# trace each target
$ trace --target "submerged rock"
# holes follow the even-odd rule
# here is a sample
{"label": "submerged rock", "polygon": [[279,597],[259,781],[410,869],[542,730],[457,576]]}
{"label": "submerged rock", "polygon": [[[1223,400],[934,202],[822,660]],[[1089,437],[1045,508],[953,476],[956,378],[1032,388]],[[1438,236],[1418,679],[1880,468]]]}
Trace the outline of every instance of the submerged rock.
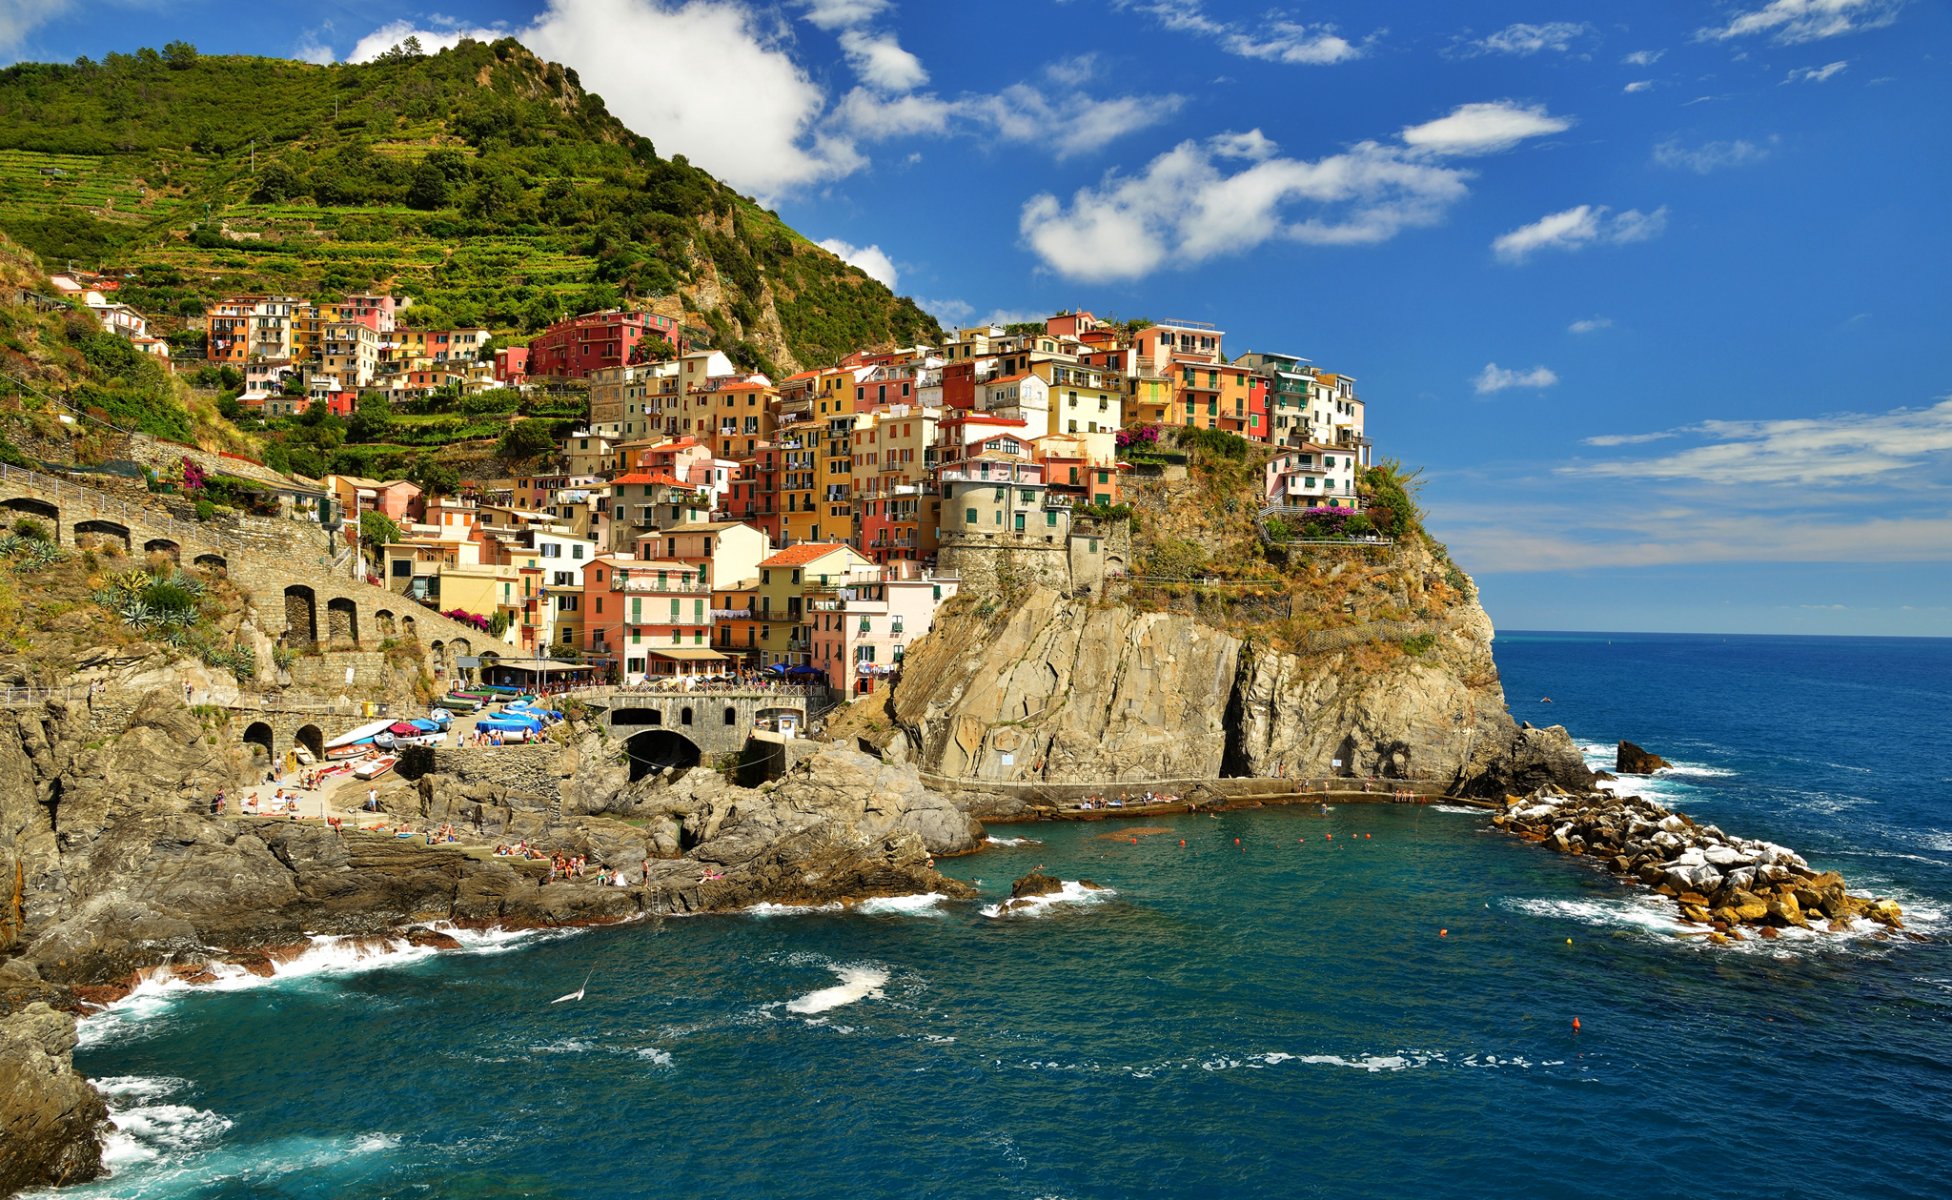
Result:
{"label": "submerged rock", "polygon": [[102,1098],[73,1068],[72,1055],[77,1033],[73,1017],[36,1000],[0,1019],[0,1196],[28,1188],[82,1182],[101,1174],[101,1132],[108,1116]]}

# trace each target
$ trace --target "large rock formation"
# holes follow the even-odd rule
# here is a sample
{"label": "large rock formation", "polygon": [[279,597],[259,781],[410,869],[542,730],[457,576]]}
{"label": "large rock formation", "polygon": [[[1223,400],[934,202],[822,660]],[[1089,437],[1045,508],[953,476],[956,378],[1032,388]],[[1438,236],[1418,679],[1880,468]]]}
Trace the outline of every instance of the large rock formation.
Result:
{"label": "large rock formation", "polygon": [[1305,655],[1280,652],[1240,638],[1187,614],[1147,612],[1068,598],[1041,588],[989,616],[968,602],[951,609],[907,656],[890,707],[909,753],[927,769],[959,781],[1060,782],[1185,780],[1237,776],[1304,778],[1343,775],[1411,778],[1496,788],[1523,781],[1584,785],[1590,776],[1564,730],[1519,730],[1507,714],[1492,657],[1490,622],[1475,603],[1453,607],[1408,650],[1394,644],[1380,668],[1364,653],[1376,644],[1403,640],[1399,626],[1351,629],[1335,648]]}
{"label": "large rock formation", "polygon": [[85,1181],[101,1174],[101,1132],[107,1111],[100,1096],[72,1067],[72,1051],[77,1041],[73,1018],[37,1000],[0,1017],[0,1196],[28,1188]]}
{"label": "large rock formation", "polygon": [[1648,775],[1671,765],[1663,758],[1646,750],[1632,742],[1620,740],[1616,750],[1616,771],[1623,774]]}

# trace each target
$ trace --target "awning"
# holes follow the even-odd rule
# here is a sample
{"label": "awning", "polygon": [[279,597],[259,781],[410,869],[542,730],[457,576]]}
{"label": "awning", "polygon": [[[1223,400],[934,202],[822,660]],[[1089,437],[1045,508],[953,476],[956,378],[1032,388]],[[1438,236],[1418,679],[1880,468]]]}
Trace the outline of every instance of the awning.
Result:
{"label": "awning", "polygon": [[650,657],[679,661],[724,661],[727,656],[708,648],[661,648],[647,651]]}

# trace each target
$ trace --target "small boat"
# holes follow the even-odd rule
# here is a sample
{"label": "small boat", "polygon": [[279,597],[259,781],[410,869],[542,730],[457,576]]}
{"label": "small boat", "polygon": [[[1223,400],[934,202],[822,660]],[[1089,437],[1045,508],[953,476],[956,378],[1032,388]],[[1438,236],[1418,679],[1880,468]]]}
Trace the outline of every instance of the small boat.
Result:
{"label": "small boat", "polygon": [[397,721],[374,737],[374,745],[385,751],[395,751],[403,747],[421,745],[439,745],[445,741],[445,734],[430,721]]}
{"label": "small boat", "polygon": [[358,780],[367,781],[375,779],[392,769],[397,761],[397,757],[390,755],[382,755],[360,762],[352,768],[352,773]]}
{"label": "small boat", "polygon": [[327,742],[324,748],[324,757],[329,760],[340,760],[358,758],[372,751],[375,737],[386,730],[395,722],[386,719],[359,726]]}
{"label": "small boat", "polygon": [[451,694],[444,697],[442,701],[443,708],[454,712],[465,713],[473,713],[482,707],[482,702],[471,698]]}
{"label": "small boat", "polygon": [[443,707],[435,707],[430,710],[427,720],[436,726],[440,731],[447,731],[451,726],[453,714]]}

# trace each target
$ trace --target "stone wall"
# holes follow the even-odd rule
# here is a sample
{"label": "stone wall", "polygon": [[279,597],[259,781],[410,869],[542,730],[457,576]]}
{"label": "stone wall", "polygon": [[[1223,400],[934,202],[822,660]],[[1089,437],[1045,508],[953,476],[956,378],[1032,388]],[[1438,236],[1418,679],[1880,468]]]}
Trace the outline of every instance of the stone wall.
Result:
{"label": "stone wall", "polygon": [[960,578],[960,592],[982,596],[1014,594],[1027,588],[1044,587],[1064,593],[1101,592],[1108,577],[1125,574],[1131,560],[1130,526],[1128,522],[1079,520],[1066,536],[973,533],[943,534],[938,555],[939,571]]}

